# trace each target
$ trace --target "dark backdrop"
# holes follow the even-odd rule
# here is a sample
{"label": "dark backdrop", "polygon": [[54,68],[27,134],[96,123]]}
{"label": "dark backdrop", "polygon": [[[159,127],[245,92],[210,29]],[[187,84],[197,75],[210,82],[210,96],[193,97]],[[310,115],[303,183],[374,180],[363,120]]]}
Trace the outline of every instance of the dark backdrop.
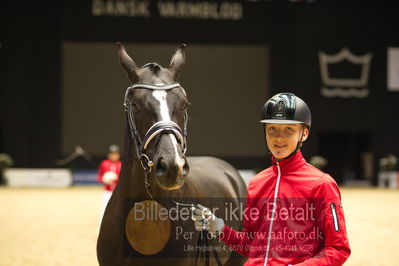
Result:
{"label": "dark backdrop", "polygon": [[[314,117],[310,141],[303,147],[306,158],[321,153],[321,147],[326,147],[325,141],[330,145],[343,147],[341,137],[320,137],[321,132],[337,132],[336,136],[361,136],[367,140],[357,141],[373,152],[374,175],[379,157],[392,153],[398,155],[399,149],[397,134],[398,127],[397,116],[399,112],[399,93],[387,91],[386,80],[387,47],[399,45],[399,7],[394,1],[316,1],[312,3],[287,3],[283,1],[267,2],[242,2],[244,11],[242,19],[237,21],[223,21],[196,19],[162,19],[156,16],[150,19],[106,16],[96,17],[91,14],[91,1],[3,1],[1,22],[1,116],[0,121],[1,143],[0,148],[12,156],[19,167],[35,167],[54,166],[54,158],[63,156],[61,148],[61,81],[62,73],[61,44],[66,41],[93,42],[105,41],[110,42],[118,41],[142,43],[169,43],[174,45],[183,42],[195,44],[252,44],[269,46],[270,56],[270,95],[282,91],[292,91],[309,103]],[[368,81],[369,95],[365,98],[326,98],[320,94],[321,81],[319,69],[318,52],[323,51],[330,54],[338,53],[344,47],[348,47],[351,52],[357,55],[373,53]],[[238,167],[265,168],[264,156],[249,159],[244,156],[225,157]],[[357,158],[341,160],[331,163],[339,168],[357,164]]]}

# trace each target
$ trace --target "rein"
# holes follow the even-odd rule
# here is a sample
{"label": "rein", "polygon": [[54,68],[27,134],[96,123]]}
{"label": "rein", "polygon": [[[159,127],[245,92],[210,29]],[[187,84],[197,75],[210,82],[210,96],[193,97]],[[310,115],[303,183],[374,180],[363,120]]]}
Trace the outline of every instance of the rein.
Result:
{"label": "rein", "polygon": [[129,98],[130,93],[135,89],[161,90],[166,91],[180,87],[185,95],[187,95],[183,87],[181,87],[179,83],[175,83],[168,85],[155,85],[143,83],[136,83],[126,89],[124,100],[124,105],[129,127],[130,136],[129,140],[134,143],[136,156],[140,161],[145,173],[145,185],[147,192],[151,199],[153,199],[151,192],[151,189],[149,181],[149,174],[154,166],[154,162],[149,157],[146,152],[149,145],[156,137],[166,133],[172,133],[177,139],[182,149],[183,155],[185,155],[187,148],[186,140],[187,138],[187,128],[188,116],[187,111],[185,111],[184,118],[184,127],[182,130],[174,121],[159,121],[153,124],[147,131],[142,140],[136,126],[132,102]]}

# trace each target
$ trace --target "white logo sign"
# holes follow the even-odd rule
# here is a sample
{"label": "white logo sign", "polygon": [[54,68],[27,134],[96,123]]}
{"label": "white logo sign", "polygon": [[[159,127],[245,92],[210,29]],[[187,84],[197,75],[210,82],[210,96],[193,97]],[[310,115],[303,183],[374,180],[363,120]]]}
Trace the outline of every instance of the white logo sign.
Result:
{"label": "white logo sign", "polygon": [[393,91],[399,91],[399,47],[388,47],[387,54],[387,82],[388,90]]}
{"label": "white logo sign", "polygon": [[[321,51],[319,53],[319,58],[321,78],[322,81],[321,94],[326,97],[336,97],[351,98],[349,97],[362,98],[367,97],[369,93],[369,89],[367,88],[369,76],[370,66],[372,55],[370,52],[362,56],[357,56],[353,54],[345,47],[338,53],[334,55],[329,55]],[[328,65],[336,64],[344,61],[345,59],[351,63],[356,65],[360,65],[361,69],[360,73],[360,77],[350,78],[332,78],[328,69]]]}

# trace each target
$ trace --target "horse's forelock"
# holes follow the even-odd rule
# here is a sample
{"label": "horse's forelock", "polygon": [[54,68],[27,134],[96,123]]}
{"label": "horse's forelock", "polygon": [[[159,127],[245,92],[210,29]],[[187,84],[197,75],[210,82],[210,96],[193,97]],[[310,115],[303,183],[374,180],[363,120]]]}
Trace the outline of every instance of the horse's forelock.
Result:
{"label": "horse's forelock", "polygon": [[162,66],[161,66],[157,63],[151,62],[153,63],[148,63],[143,66],[142,69],[147,68],[153,73],[153,74],[158,75],[158,74],[162,68]]}
{"label": "horse's forelock", "polygon": [[144,82],[143,83],[156,85],[157,84],[163,84],[167,85],[173,83],[174,81],[172,73],[167,69],[163,67],[156,63],[149,63],[145,65],[144,65],[139,72],[139,78],[140,82]]}

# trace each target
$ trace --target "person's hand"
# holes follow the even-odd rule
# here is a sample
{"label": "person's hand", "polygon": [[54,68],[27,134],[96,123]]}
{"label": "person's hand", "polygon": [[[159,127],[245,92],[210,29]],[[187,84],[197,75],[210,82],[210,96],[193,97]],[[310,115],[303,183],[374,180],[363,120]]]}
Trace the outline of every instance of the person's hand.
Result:
{"label": "person's hand", "polygon": [[111,171],[106,171],[108,172],[105,172],[102,178],[103,182],[108,185],[109,185],[115,182],[117,178],[117,174]]}
{"label": "person's hand", "polygon": [[206,230],[214,237],[217,237],[224,227],[224,223],[223,219],[219,218],[218,218],[207,208],[199,204],[197,206],[193,207],[192,208],[192,220],[194,221],[195,225],[195,229],[199,231]]}

